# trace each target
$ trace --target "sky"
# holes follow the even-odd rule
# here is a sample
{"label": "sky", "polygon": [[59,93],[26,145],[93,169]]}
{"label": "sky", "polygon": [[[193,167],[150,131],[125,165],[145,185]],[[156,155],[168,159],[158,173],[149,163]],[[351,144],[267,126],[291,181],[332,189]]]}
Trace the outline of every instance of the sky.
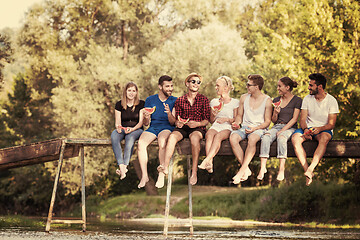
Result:
{"label": "sky", "polygon": [[0,29],[7,27],[12,28],[18,28],[21,26],[21,22],[24,18],[25,13],[28,9],[29,7],[35,3],[43,1],[44,0],[0,0]]}

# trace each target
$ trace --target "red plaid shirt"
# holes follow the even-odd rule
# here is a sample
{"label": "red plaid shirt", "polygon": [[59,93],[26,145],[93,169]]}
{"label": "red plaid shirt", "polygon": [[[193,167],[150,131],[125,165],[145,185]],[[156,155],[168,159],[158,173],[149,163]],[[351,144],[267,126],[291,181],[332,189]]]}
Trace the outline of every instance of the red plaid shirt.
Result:
{"label": "red plaid shirt", "polygon": [[[205,96],[199,93],[198,93],[195,98],[193,105],[190,105],[190,103],[187,98],[187,94],[181,97],[177,98],[177,99],[175,103],[176,119],[177,119],[178,114],[181,118],[185,119],[188,119],[199,122],[205,120],[209,120],[210,118],[210,108],[209,99]],[[199,128],[206,130],[205,126]]]}

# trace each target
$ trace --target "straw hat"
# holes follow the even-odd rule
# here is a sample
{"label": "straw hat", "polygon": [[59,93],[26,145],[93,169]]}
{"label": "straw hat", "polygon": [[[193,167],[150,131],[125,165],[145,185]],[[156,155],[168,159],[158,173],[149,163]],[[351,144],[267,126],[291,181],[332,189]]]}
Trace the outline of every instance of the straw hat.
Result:
{"label": "straw hat", "polygon": [[201,75],[200,75],[196,73],[193,73],[189,74],[186,78],[184,83],[185,83],[186,86],[187,81],[193,77],[198,77],[201,82],[203,80]]}

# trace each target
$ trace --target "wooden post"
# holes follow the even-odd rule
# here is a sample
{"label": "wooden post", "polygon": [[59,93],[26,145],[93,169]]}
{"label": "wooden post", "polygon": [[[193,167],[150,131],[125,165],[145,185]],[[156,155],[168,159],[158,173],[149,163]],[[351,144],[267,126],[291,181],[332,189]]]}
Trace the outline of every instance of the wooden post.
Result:
{"label": "wooden post", "polygon": [[169,219],[170,205],[171,190],[172,182],[173,161],[173,155],[170,160],[169,166],[167,190],[166,202],[165,211],[165,217],[164,226],[163,235],[167,236],[168,234]]}
{"label": "wooden post", "polygon": [[86,199],[85,190],[85,171],[84,154],[84,147],[83,144],[80,148],[81,167],[81,187],[82,205],[82,219],[83,223],[82,230],[84,233],[86,230],[86,214],[85,197]]}
{"label": "wooden post", "polygon": [[50,231],[50,226],[52,219],[53,208],[54,206],[56,196],[57,188],[61,172],[62,165],[66,142],[63,139],[62,142],[60,154],[59,158],[58,167],[55,179],[54,184],[51,201],[50,205],[49,210],[45,231],[48,232]]}
{"label": "wooden post", "polygon": [[190,235],[193,235],[193,221],[192,216],[193,218],[192,203],[192,185],[190,184],[190,180],[192,172],[192,165],[190,159],[190,155],[187,155],[187,165],[188,171],[187,169],[188,177],[188,181],[189,199],[189,217],[190,231]]}

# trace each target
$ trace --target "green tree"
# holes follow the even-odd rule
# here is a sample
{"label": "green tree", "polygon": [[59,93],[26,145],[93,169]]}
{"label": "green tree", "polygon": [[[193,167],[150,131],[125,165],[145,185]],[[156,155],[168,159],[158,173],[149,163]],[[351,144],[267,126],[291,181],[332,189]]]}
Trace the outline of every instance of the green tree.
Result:
{"label": "green tree", "polygon": [[0,90],[2,89],[3,81],[3,73],[2,71],[6,63],[10,63],[13,59],[12,58],[13,50],[11,46],[11,44],[8,37],[5,35],[1,33],[0,34]]}
{"label": "green tree", "polygon": [[[139,74],[139,78],[147,80],[143,87],[143,92],[146,96],[155,93],[158,77],[163,74],[168,74],[174,78],[174,95],[179,96],[183,95],[186,91],[184,84],[184,80],[189,73],[193,72],[197,72],[203,76],[204,80],[201,88],[201,92],[210,98],[216,97],[215,86],[215,80],[222,75],[226,75],[238,81],[245,75],[250,64],[245,55],[244,42],[239,36],[236,30],[230,28],[214,20],[215,21],[199,29],[188,29],[178,34],[168,41],[159,49],[155,49],[143,58],[143,63],[141,67],[142,74]],[[237,90],[244,93],[245,88]]]}
{"label": "green tree", "polygon": [[276,95],[275,91],[276,81],[282,76],[286,75],[297,81],[301,85],[294,91],[302,97],[309,93],[306,89],[309,74],[313,72],[323,72],[329,80],[327,91],[335,96],[339,103],[341,111],[338,118],[336,130],[336,136],[349,137],[357,137],[359,133],[359,91],[358,87],[359,83],[359,21],[358,17],[360,6],[359,1],[334,1],[324,0],[320,1],[310,0],[305,1],[271,0],[262,2],[257,6],[249,9],[238,17],[238,26],[246,42],[247,56],[254,62],[253,69],[257,72],[262,74],[269,80],[265,87],[271,95]]}

